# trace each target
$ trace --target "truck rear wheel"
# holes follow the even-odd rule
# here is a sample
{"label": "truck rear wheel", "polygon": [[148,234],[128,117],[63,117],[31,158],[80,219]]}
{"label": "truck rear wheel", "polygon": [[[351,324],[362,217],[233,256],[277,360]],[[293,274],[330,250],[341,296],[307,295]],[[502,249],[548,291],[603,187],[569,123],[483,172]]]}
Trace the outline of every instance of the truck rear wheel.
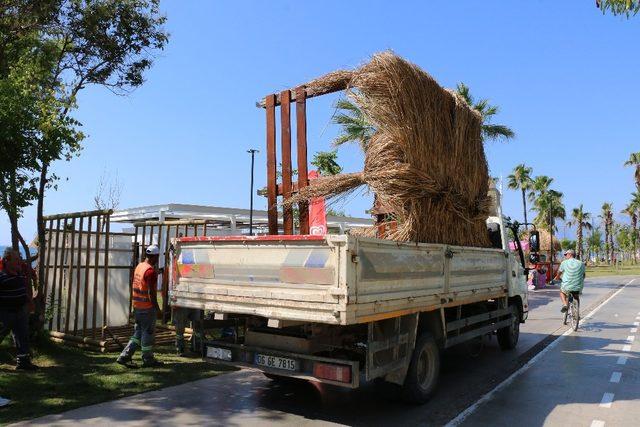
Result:
{"label": "truck rear wheel", "polygon": [[402,390],[403,399],[412,403],[425,403],[431,396],[436,388],[440,371],[440,350],[433,336],[429,333],[423,333],[418,339],[415,346]]}
{"label": "truck rear wheel", "polygon": [[497,330],[497,337],[500,348],[504,351],[514,349],[517,345],[519,338],[520,316],[518,307],[515,305],[510,305],[511,313],[511,323],[507,326]]}

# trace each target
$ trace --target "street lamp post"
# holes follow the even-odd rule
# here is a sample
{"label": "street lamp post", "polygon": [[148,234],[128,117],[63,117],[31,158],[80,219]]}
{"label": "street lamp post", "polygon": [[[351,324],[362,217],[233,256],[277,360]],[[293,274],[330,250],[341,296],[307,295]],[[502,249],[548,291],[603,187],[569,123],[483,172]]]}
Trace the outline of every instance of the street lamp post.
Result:
{"label": "street lamp post", "polygon": [[251,181],[250,188],[250,224],[249,235],[253,235],[253,203],[254,181],[254,166],[255,154],[260,151],[256,149],[250,149],[246,151],[251,154],[251,178],[250,183]]}

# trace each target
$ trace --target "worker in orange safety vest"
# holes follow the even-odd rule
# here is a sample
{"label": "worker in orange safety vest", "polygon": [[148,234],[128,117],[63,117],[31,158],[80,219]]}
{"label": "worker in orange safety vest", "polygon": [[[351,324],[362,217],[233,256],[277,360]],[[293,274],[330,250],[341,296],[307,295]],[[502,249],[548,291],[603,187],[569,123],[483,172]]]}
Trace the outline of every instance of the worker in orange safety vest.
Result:
{"label": "worker in orange safety vest", "polygon": [[160,311],[157,300],[157,285],[158,273],[156,269],[159,257],[159,249],[157,245],[150,245],[146,250],[146,259],[139,264],[134,271],[132,295],[135,322],[134,333],[127,345],[117,359],[117,363],[127,366],[129,365],[136,350],[141,348],[143,367],[150,367],[162,365],[153,355],[153,346],[155,335],[155,325],[157,316]]}

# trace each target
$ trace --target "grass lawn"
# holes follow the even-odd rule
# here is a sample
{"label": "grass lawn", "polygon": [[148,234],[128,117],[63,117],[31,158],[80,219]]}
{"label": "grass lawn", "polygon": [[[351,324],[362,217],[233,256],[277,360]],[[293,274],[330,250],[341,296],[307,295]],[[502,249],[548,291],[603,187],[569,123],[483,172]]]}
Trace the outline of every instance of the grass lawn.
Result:
{"label": "grass lawn", "polygon": [[612,266],[602,265],[604,266],[587,266],[586,273],[588,277],[610,276],[621,275],[640,275],[640,265],[625,265],[616,267]]}
{"label": "grass lawn", "polygon": [[[0,397],[11,399],[12,403],[0,409],[0,425],[64,411],[75,408],[208,377],[212,377],[229,370],[225,367],[203,362],[199,357],[183,358],[175,356],[173,346],[157,347],[156,357],[166,364],[160,368],[148,368],[130,369],[114,363],[118,354],[110,353],[94,353],[55,344],[45,340],[34,348],[34,363],[42,368],[34,373],[13,370],[15,352],[11,338],[7,338],[0,345]],[[134,356],[134,362],[140,367],[140,352]]]}

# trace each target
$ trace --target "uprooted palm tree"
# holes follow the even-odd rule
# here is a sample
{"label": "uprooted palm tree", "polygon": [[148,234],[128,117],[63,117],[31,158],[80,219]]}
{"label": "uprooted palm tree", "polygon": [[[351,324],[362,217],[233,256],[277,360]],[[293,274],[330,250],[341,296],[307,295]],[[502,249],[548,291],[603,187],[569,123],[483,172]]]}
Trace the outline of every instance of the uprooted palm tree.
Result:
{"label": "uprooted palm tree", "polygon": [[468,86],[461,82],[456,86],[456,93],[465,100],[467,104],[481,115],[482,119],[482,135],[483,141],[492,140],[507,140],[515,138],[515,132],[507,126],[502,124],[492,124],[492,119],[499,111],[499,107],[494,105],[490,105],[488,99],[481,99],[476,102],[471,94]]}
{"label": "uprooted palm tree", "polygon": [[629,158],[624,164],[624,166],[631,166],[635,167],[635,175],[634,173],[636,186],[640,191],[640,152],[634,152],[636,153],[631,153]]}
{"label": "uprooted palm tree", "polygon": [[589,222],[591,218],[591,214],[589,212],[585,212],[582,204],[577,208],[572,209],[572,219],[566,223],[570,226],[576,226],[576,247],[577,257],[582,260],[583,250],[583,234],[584,230],[591,230],[593,225]]}
{"label": "uprooted palm tree", "polygon": [[342,99],[337,101],[335,105],[337,112],[332,119],[333,123],[341,126],[341,132],[333,142],[334,147],[338,147],[346,143],[355,142],[359,144],[363,151],[365,151],[370,140],[376,130],[369,119],[357,105],[348,99]]}
{"label": "uprooted palm tree", "polygon": [[519,164],[514,168],[513,173],[508,176],[508,188],[514,190],[520,190],[522,194],[523,211],[525,224],[528,223],[527,215],[526,194],[528,190],[532,188],[533,180],[531,176],[532,168],[528,167],[524,164]]}

